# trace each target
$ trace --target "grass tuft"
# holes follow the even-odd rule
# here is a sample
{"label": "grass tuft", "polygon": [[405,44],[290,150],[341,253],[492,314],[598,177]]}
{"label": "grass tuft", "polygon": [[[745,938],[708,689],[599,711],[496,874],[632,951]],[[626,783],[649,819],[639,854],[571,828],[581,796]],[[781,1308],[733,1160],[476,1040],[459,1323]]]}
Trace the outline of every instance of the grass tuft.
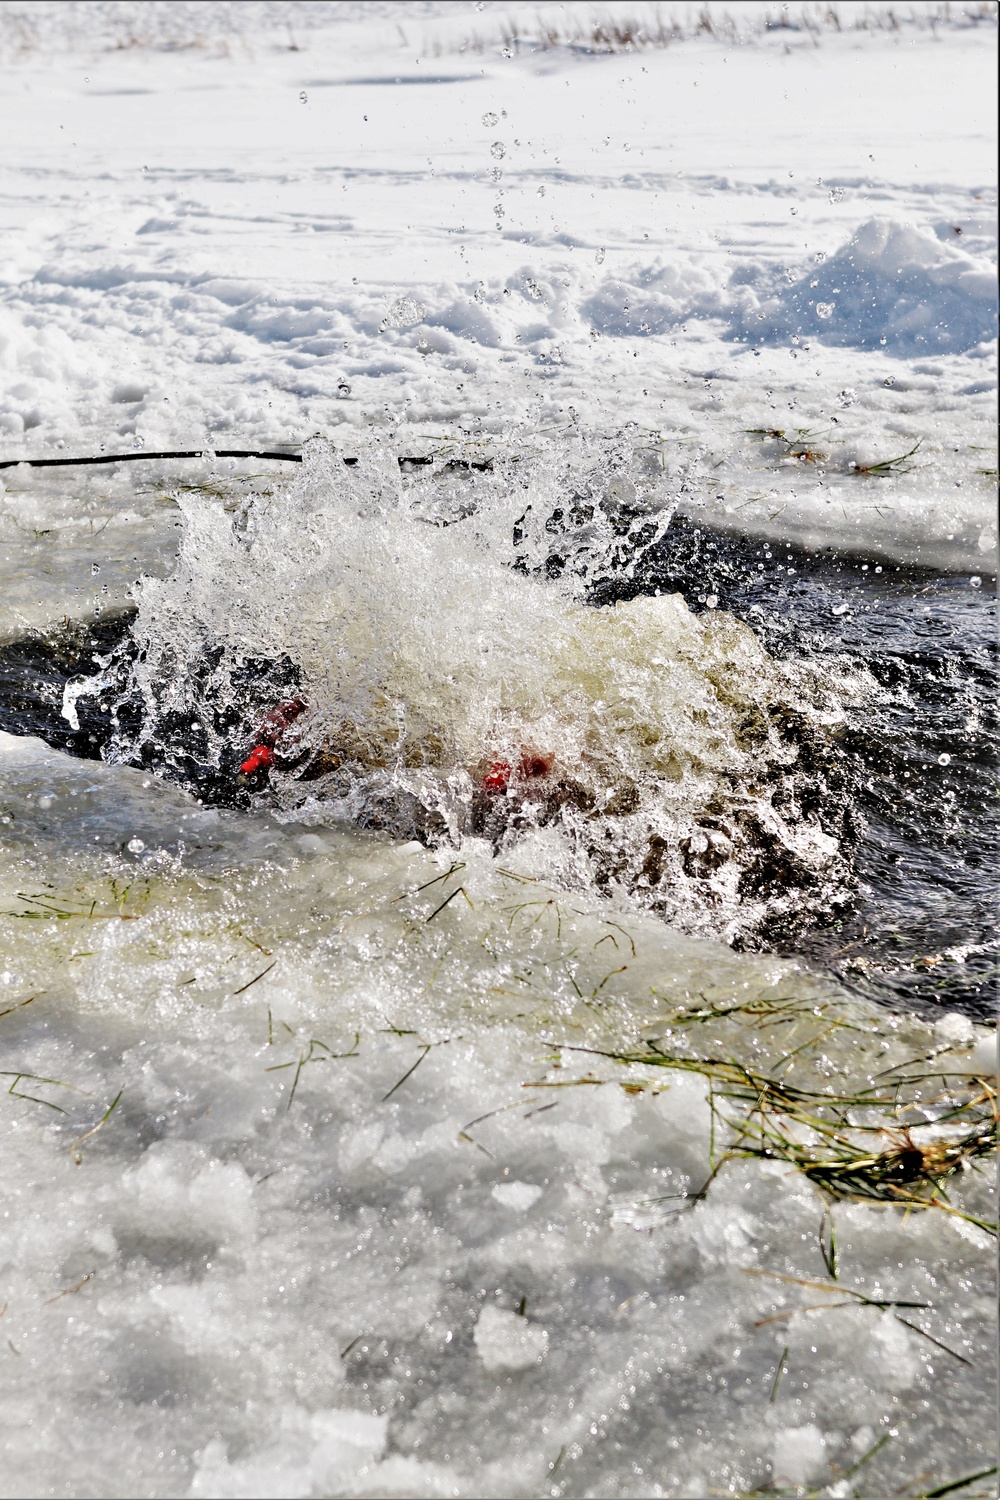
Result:
{"label": "grass tuft", "polygon": [[883,475],[907,472],[906,463],[918,450],[922,446],[923,439],[919,439],[910,450],[905,453],[882,461],[869,464],[851,463],[850,468],[853,473],[864,475]]}
{"label": "grass tuft", "polygon": [[[570,1082],[619,1083],[631,1094],[655,1090],[664,1069],[695,1073],[708,1080],[713,1134],[711,1165],[713,1177],[726,1161],[742,1158],[784,1162],[804,1175],[831,1204],[843,1200],[894,1204],[912,1210],[934,1208],[959,1216],[997,1236],[1000,1226],[951,1204],[947,1189],[950,1181],[996,1153],[998,1113],[996,1081],[984,1076],[924,1070],[925,1058],[915,1058],[852,1092],[837,1092],[824,1082],[792,1081],[789,1075],[834,1032],[852,1023],[788,1000],[759,998],[744,1004],[704,1005],[673,1018],[678,1028],[743,1016],[758,1034],[764,1025],[792,1025],[788,1042],[808,1019],[812,1033],[768,1070],[734,1056],[693,1055],[654,1038],[634,1050],[553,1043],[559,1053],[579,1053],[613,1062],[634,1074],[627,1081],[598,1078],[534,1082],[531,1087],[564,1087]],[[820,1227],[820,1252],[832,1281],[837,1278],[837,1241],[829,1207]],[[654,1077],[634,1077],[640,1069]],[[716,1140],[726,1142],[716,1153]]]}

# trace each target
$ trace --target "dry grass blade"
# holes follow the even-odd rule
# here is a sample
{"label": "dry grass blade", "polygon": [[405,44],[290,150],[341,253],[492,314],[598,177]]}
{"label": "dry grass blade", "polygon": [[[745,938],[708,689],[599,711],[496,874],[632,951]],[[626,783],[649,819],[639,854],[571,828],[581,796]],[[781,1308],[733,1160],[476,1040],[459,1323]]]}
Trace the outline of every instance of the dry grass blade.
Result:
{"label": "dry grass blade", "polygon": [[65,1115],[67,1111],[60,1106],[37,1096],[21,1092],[16,1086],[23,1080],[46,1084],[86,1095],[88,1091],[70,1083],[25,1071],[0,1070],[0,1077],[9,1077],[12,1081],[7,1091],[9,1096],[37,1103]]}
{"label": "dry grass blade", "polygon": [[275,960],[262,971],[245,984],[233,992],[234,997],[243,993],[273,970],[278,960]]}
{"label": "dry grass blade", "polygon": [[381,1102],[386,1102],[412,1076],[431,1050],[431,1044],[423,1044],[419,1055],[415,1062],[404,1073],[383,1097]]}
{"label": "dry grass blade", "polygon": [[354,1041],[351,1048],[345,1052],[337,1053],[319,1039],[311,1039],[307,1047],[300,1055],[298,1059],[266,1067],[265,1072],[279,1071],[295,1067],[295,1074],[286,1105],[286,1112],[290,1110],[295,1097],[304,1068],[310,1064],[352,1058],[358,1054],[361,1033],[355,1033]]}
{"label": "dry grass blade", "polygon": [[990,1478],[1000,1472],[1000,1464],[995,1464],[957,1480],[948,1482],[931,1490],[924,1490],[919,1493],[916,1500],[937,1500],[941,1497],[958,1491],[982,1479]]}
{"label": "dry grass blade", "polygon": [[71,1144],[69,1149],[74,1155],[74,1160],[78,1166],[82,1161],[82,1156],[78,1148],[85,1142],[97,1134],[106,1123],[118,1106],[123,1095],[125,1088],[121,1088],[111,1104],[95,1125],[76,1138]]}
{"label": "dry grass blade", "polygon": [[0,1019],[32,1004],[39,997],[37,994],[31,996],[8,1007],[0,1012]]}
{"label": "dry grass blade", "polygon": [[64,1289],[44,1301],[43,1306],[48,1306],[67,1296],[76,1294],[86,1285],[95,1278],[95,1272],[88,1272],[74,1285]]}

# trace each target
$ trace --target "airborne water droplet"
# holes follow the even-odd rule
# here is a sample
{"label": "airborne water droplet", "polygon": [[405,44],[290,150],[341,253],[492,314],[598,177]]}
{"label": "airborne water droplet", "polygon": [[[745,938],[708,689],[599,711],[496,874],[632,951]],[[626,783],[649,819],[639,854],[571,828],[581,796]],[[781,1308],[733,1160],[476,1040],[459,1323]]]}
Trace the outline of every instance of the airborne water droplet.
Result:
{"label": "airborne water droplet", "polygon": [[498,116],[490,110],[482,115],[482,123],[484,126],[491,127],[498,123]]}
{"label": "airborne water droplet", "polygon": [[506,155],[506,149],[503,143],[499,141],[495,141],[490,148],[490,153],[493,158],[500,159]]}

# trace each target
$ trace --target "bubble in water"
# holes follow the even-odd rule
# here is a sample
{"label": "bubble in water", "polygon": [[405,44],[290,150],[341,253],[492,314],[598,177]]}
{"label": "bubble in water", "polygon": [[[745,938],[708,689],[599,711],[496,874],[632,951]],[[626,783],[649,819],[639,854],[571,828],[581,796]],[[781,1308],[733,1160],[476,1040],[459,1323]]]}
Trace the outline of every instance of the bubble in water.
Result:
{"label": "bubble in water", "polygon": [[495,126],[498,122],[498,117],[493,111],[487,111],[482,117],[482,125],[489,127]]}
{"label": "bubble in water", "polygon": [[941,753],[937,759],[940,766],[948,766],[951,762],[951,756],[946,753]]}
{"label": "bubble in water", "polygon": [[506,153],[505,145],[499,141],[495,141],[490,148],[490,153],[493,158],[500,159],[504,157]]}
{"label": "bubble in water", "polygon": [[820,302],[816,304],[816,311],[818,316],[823,319],[829,319],[833,314],[835,310],[835,304],[824,302]]}
{"label": "bubble in water", "polygon": [[127,849],[131,852],[137,854],[142,852],[145,848],[144,841],[137,837],[133,837],[127,844]]}
{"label": "bubble in water", "polygon": [[980,588],[982,584],[982,580],[979,575],[975,575],[970,578],[970,586],[976,589]]}

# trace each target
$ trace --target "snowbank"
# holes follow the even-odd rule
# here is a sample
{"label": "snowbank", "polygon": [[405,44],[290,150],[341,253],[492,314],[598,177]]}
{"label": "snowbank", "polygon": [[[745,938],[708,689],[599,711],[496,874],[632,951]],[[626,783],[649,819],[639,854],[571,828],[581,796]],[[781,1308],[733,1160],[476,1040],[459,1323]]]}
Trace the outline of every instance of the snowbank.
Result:
{"label": "snowbank", "polygon": [[753,343],[797,343],[807,336],[829,345],[885,352],[903,359],[921,354],[968,352],[997,337],[997,283],[994,265],[940,240],[932,229],[886,218],[866,220],[829,259],[822,252],[793,279],[769,266],[743,266],[723,285],[688,255],[637,267],[606,280],[583,304],[584,315],[599,332],[622,338],[665,334],[695,319],[719,319],[723,336]]}
{"label": "snowbank", "polygon": [[900,357],[968,351],[997,337],[997,280],[994,266],[938,239],[932,230],[885,218],[874,218],[861,225],[846,245],[786,287],[767,296],[749,287],[733,317],[733,333],[754,342],[794,340],[809,336],[828,344],[865,350],[880,349]]}

